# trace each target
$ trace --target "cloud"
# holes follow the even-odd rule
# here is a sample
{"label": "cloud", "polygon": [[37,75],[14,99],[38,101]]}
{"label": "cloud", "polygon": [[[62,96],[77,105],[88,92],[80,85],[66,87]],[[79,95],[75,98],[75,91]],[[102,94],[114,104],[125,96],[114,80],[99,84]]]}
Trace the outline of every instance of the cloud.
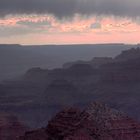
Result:
{"label": "cloud", "polygon": [[15,27],[0,27],[0,38],[9,37],[23,35],[27,34],[25,35],[32,33],[36,32],[35,31],[31,29],[27,28]]}
{"label": "cloud", "polygon": [[76,14],[88,15],[110,15],[128,17],[135,18],[140,16],[140,1],[138,0],[0,0],[0,14],[1,16],[5,16],[11,14],[52,14],[57,17],[59,18],[66,17],[71,17]]}
{"label": "cloud", "polygon": [[98,22],[96,22],[90,25],[91,30],[92,29],[101,29],[102,27],[102,25]]}
{"label": "cloud", "polygon": [[36,21],[38,22],[30,21],[18,21],[17,24],[22,25],[33,28],[34,26],[34,28],[37,27],[41,27],[46,26],[51,27],[51,22],[49,22],[45,20],[43,21]]}
{"label": "cloud", "polygon": [[5,16],[11,14],[44,14],[49,13],[54,15],[58,17],[67,16],[69,16],[73,14],[74,13],[73,9],[76,3],[75,2],[77,1],[73,0],[0,0],[0,14],[1,16]]}

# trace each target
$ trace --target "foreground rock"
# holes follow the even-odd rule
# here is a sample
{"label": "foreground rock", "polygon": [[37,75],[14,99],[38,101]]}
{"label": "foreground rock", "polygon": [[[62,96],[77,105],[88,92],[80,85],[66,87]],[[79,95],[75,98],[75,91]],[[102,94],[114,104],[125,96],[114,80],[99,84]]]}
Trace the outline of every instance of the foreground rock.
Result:
{"label": "foreground rock", "polygon": [[[101,132],[110,136],[110,139],[115,140],[139,140],[140,138],[140,123],[136,121],[131,118],[130,118],[121,112],[117,111],[118,110],[112,109],[110,108],[105,105],[98,103],[94,102],[96,103],[91,104],[86,110],[87,113],[88,111],[89,116],[89,120],[91,120],[95,122],[96,124],[97,129],[98,127],[99,132]],[[104,138],[103,136],[103,140],[106,140],[105,136]]]}
{"label": "foreground rock", "polygon": [[24,136],[20,136],[17,140],[47,140],[48,138],[48,136],[46,132],[46,129],[42,128],[40,129],[28,132],[26,132]]}
{"label": "foreground rock", "polygon": [[15,140],[20,136],[24,134],[28,129],[27,127],[18,121],[18,119],[14,116],[7,114],[0,113],[0,140]]}
{"label": "foreground rock", "polygon": [[35,131],[27,132],[22,138],[21,136],[19,140],[139,140],[140,138],[140,124],[122,113],[116,110],[108,108],[107,106],[99,103],[93,103],[93,104],[83,111],[73,108],[69,108],[65,109],[57,114],[56,115],[56,116],[49,121],[47,127],[45,128],[39,129]]}

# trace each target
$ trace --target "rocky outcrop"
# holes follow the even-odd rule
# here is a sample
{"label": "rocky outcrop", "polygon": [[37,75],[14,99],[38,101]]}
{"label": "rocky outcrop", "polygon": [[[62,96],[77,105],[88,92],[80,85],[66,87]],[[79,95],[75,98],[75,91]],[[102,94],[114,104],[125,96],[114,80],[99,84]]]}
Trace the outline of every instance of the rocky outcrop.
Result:
{"label": "rocky outcrop", "polygon": [[114,62],[113,63],[109,63],[105,65],[102,66],[101,69],[103,75],[103,79],[102,77],[101,81],[112,82],[110,83],[126,82],[130,82],[134,83],[135,82],[140,82],[140,76],[139,72],[140,68],[140,48],[133,48],[128,50],[122,51],[122,53],[114,58]]}
{"label": "rocky outcrop", "polygon": [[41,81],[45,80],[48,74],[49,70],[45,69],[41,69],[40,67],[35,67],[30,69],[29,69],[22,78],[24,79],[22,80],[29,81],[35,81],[33,82]]}
{"label": "rocky outcrop", "polygon": [[60,78],[65,77],[65,78],[76,77],[74,78],[83,77],[90,76],[97,73],[97,70],[90,65],[88,64],[78,64],[80,63],[72,65],[70,67],[63,69],[55,69],[49,72],[49,76],[50,75],[53,77],[58,78],[62,77]]}
{"label": "rocky outcrop", "polygon": [[[58,110],[62,108],[62,106],[68,105],[72,105],[83,106],[88,102],[94,100],[92,99],[107,103],[133,116],[133,117],[140,118],[140,98],[139,94],[140,88],[140,67],[139,50],[133,49],[122,53],[122,54],[114,59],[106,57],[95,58],[88,63],[79,62],[65,69],[61,68],[50,70],[44,70],[40,68],[32,68],[25,74],[23,79],[18,81],[18,80],[7,82],[2,85],[3,87],[0,86],[0,109],[4,111],[6,107],[6,109],[20,115],[26,121],[31,125],[39,127],[43,125],[44,126],[50,117]],[[33,113],[26,113],[26,109],[27,110]],[[93,65],[98,65],[98,67],[93,67]],[[44,112],[39,116],[40,112]],[[37,119],[31,119],[35,117]],[[50,116],[48,118],[45,116]],[[137,54],[137,57],[134,55]]]}
{"label": "rocky outcrop", "polygon": [[133,48],[126,50],[122,51],[120,55],[116,56],[115,59],[117,61],[125,61],[135,59],[140,58],[140,49],[138,46],[137,48]]}
{"label": "rocky outcrop", "polygon": [[[71,140],[69,139],[75,140],[82,139],[91,140],[95,137],[97,137],[94,132],[97,130],[93,124],[95,124],[86,118],[88,118],[88,114],[84,111],[80,111],[79,109],[73,108],[67,108],[60,112],[53,118],[49,121],[47,127],[42,131],[43,133],[42,135],[41,132],[42,129],[39,129],[39,130],[26,133],[25,136],[21,137],[20,140]],[[38,135],[36,134],[40,134],[40,138],[36,139],[38,137],[33,137],[36,136]],[[43,139],[43,138],[44,134],[45,136],[46,139]]]}
{"label": "rocky outcrop", "polygon": [[24,136],[20,136],[17,140],[48,140],[48,136],[46,132],[46,129],[42,128],[37,130],[26,132]]}
{"label": "rocky outcrop", "polygon": [[[121,112],[118,111],[114,109],[112,109],[108,107],[107,106],[96,102],[96,103],[91,104],[87,109],[86,111],[89,113],[89,119],[95,121],[96,123],[96,127],[98,128],[99,132],[103,132],[103,133],[107,134],[112,137],[113,140],[136,140],[140,139],[140,123],[125,115]],[[102,139],[104,140],[104,138]]]}
{"label": "rocky outcrop", "polygon": [[67,69],[68,72],[75,76],[87,76],[91,75],[96,74],[97,70],[92,67],[91,65],[87,64],[74,64],[76,65],[72,65],[69,69]]}
{"label": "rocky outcrop", "polygon": [[138,59],[133,59],[125,61],[119,62],[117,62],[109,64],[104,65],[101,67],[102,77],[101,81],[104,82],[119,83],[125,82],[126,83],[132,83],[132,84],[136,82],[140,82],[140,72],[139,74],[140,66],[140,58],[136,58]]}
{"label": "rocky outcrop", "polygon": [[82,128],[82,129],[87,128],[85,127],[89,124],[87,119],[88,115],[88,114],[84,112],[79,110],[80,109],[71,108],[67,108],[69,109],[66,109],[60,112],[50,121],[49,121],[48,125],[46,129],[47,132],[51,138],[52,139],[64,139],[69,136],[71,136],[78,130]]}
{"label": "rocky outcrop", "polygon": [[109,57],[94,57],[92,60],[88,61],[79,61],[66,63],[63,65],[63,69],[64,67],[66,69],[71,67],[75,65],[89,65],[93,68],[97,68],[104,64],[110,63],[113,62],[113,58]]}
{"label": "rocky outcrop", "polygon": [[20,136],[24,134],[28,129],[27,127],[18,121],[17,117],[7,114],[3,113],[0,113],[0,140],[15,140]]}
{"label": "rocky outcrop", "polygon": [[121,112],[117,110],[109,108],[106,104],[104,104],[97,102],[95,102],[91,104],[86,108],[86,111],[89,115],[89,120],[94,120],[92,121],[96,122],[96,126],[99,126],[100,128],[104,128],[108,127],[108,121],[113,120],[119,120],[123,118],[126,118],[126,115],[125,115]]}
{"label": "rocky outcrop", "polygon": [[29,132],[25,134],[26,135],[22,137],[18,140],[139,140],[140,138],[140,123],[137,122],[118,111],[113,109],[111,109],[105,105],[98,103],[93,103],[83,111],[80,110],[75,108],[69,108],[65,109],[57,114],[56,115],[56,116],[49,121],[47,127],[34,131]]}

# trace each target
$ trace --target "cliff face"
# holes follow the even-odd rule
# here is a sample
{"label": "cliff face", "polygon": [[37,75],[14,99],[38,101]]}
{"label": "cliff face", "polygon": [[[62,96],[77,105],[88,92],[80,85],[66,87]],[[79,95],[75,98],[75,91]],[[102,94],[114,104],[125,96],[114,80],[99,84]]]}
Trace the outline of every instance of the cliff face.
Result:
{"label": "cliff face", "polygon": [[109,64],[103,66],[101,70],[102,72],[102,77],[101,81],[104,81],[114,83],[123,83],[121,82],[129,83],[133,83],[131,84],[138,82],[140,82],[140,72],[139,74],[140,66],[140,58],[138,58],[134,59],[120,62],[117,62]]}
{"label": "cliff face", "polygon": [[[125,115],[125,114],[114,109],[112,109],[108,107],[105,105],[98,103],[93,103],[88,107],[86,111],[89,113],[89,119],[94,121],[96,123],[96,127],[97,127],[99,132],[103,132],[104,134],[108,135],[114,140],[136,140],[140,139],[140,123]],[[103,140],[105,139],[103,134]]]}
{"label": "cliff face", "polygon": [[137,122],[116,110],[109,108],[105,105],[99,103],[95,103],[83,111],[73,108],[69,108],[65,109],[57,114],[48,123],[47,127],[26,133],[25,136],[22,137],[18,140],[139,140],[140,138],[140,123]]}
{"label": "cliff face", "polygon": [[7,114],[2,114],[1,112],[0,117],[0,140],[16,140],[17,138],[18,137],[24,134],[28,129],[27,127],[18,121],[18,119],[14,116]]}
{"label": "cliff face", "polygon": [[[137,118],[140,118],[140,98],[139,94],[140,88],[140,49],[132,49],[127,51],[122,52],[119,56],[113,59],[104,57],[100,58],[94,58],[93,60],[86,62],[77,62],[66,68],[60,68],[51,70],[36,68],[31,69],[19,80],[12,81],[3,83],[0,87],[0,109],[12,111],[21,117],[33,127],[37,127],[44,126],[48,120],[46,118],[49,116],[48,119],[58,110],[62,108],[62,106],[69,105],[76,105],[82,107],[88,102],[92,101],[93,99],[99,101],[104,102]],[[28,111],[29,113],[25,113]]]}
{"label": "cliff face", "polygon": [[49,122],[47,127],[46,130],[49,135],[50,138],[53,139],[63,139],[67,137],[67,136],[71,136],[78,130],[82,128],[82,129],[86,128],[86,125],[88,125],[88,119],[87,121],[88,114],[79,110],[80,109],[71,108],[67,108],[69,109],[66,109],[60,112],[50,121]]}
{"label": "cliff face", "polygon": [[24,136],[20,136],[20,137],[16,139],[19,140],[48,140],[48,136],[46,132],[46,129],[42,128],[40,129],[28,132],[26,132]]}
{"label": "cliff face", "polygon": [[133,48],[128,50],[122,51],[122,53],[114,58],[112,63],[107,63],[109,64],[103,65],[101,66],[101,70],[103,75],[103,79],[101,79],[102,81],[106,80],[106,82],[116,83],[119,82],[132,82],[130,83],[140,82],[140,76],[139,72],[140,68],[140,48]]}
{"label": "cliff face", "polygon": [[69,62],[64,64],[63,67],[64,68],[69,68],[75,65],[81,64],[82,65],[86,65],[87,64],[94,68],[97,68],[104,64],[105,64],[109,63],[114,62],[113,58],[109,57],[95,57],[90,61],[83,61]]}
{"label": "cliff face", "polygon": [[123,61],[135,59],[140,58],[140,48],[138,47],[136,48],[130,48],[132,49],[122,51],[122,53],[114,58],[118,61]]}
{"label": "cliff face", "polygon": [[46,79],[44,78],[46,78],[49,71],[50,70],[44,69],[44,70],[38,67],[34,67],[36,68],[32,68],[27,71],[23,78],[24,80],[29,81],[33,81],[31,82],[36,81],[37,83],[38,80],[42,80],[42,81]]}

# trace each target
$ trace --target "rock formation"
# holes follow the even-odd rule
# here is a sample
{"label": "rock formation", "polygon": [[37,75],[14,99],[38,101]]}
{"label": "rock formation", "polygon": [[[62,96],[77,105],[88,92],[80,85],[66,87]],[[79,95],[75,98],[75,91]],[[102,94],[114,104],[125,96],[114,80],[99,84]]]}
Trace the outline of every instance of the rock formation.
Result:
{"label": "rock formation", "polygon": [[140,68],[140,57],[138,58],[124,61],[112,63],[104,65],[103,65],[101,70],[102,72],[102,76],[101,81],[104,81],[114,83],[133,83],[131,84],[138,82],[140,82],[140,76],[139,72]]}
{"label": "rock formation", "polygon": [[75,65],[89,65],[93,68],[97,68],[104,64],[110,63],[114,61],[113,58],[109,57],[94,57],[92,60],[88,61],[79,61],[66,63],[63,65],[63,69],[64,67],[66,69],[71,67]]}
{"label": "rock formation", "polygon": [[[125,112],[129,115],[140,119],[140,98],[139,94],[140,88],[140,49],[129,49],[131,50],[124,51],[117,57],[113,59],[109,57],[94,58],[93,60],[86,62],[75,63],[69,67],[65,68],[61,68],[49,70],[45,69],[37,68],[33,68],[28,71],[20,80],[16,80],[2,83],[0,86],[0,109],[4,111],[6,107],[6,109],[23,117],[23,119],[28,122],[28,124],[36,127],[44,126],[48,120],[47,117],[45,116],[51,116],[49,118],[58,110],[62,108],[62,106],[69,105],[74,105],[82,107],[88,102],[90,102],[94,99],[108,104],[116,108]],[[26,109],[27,110],[33,113],[26,113]],[[40,114],[40,112],[44,112],[39,116],[36,114]],[[93,67],[94,64],[97,67]],[[31,119],[35,117],[37,119]]]}
{"label": "rock formation", "polygon": [[121,112],[117,110],[110,108],[105,104],[97,102],[93,102],[95,103],[91,103],[86,109],[86,111],[89,115],[89,119],[94,120],[97,124],[98,125],[101,127],[101,126],[103,127],[107,127],[107,125],[108,121],[112,120],[116,120],[121,119],[124,117],[125,118],[126,116]]}
{"label": "rock formation", "polygon": [[115,60],[120,61],[125,61],[135,59],[140,58],[140,48],[138,47],[136,48],[132,48],[127,50],[121,51],[123,52],[119,55],[115,57]]}
{"label": "rock formation", "polygon": [[48,136],[46,132],[46,129],[42,128],[40,129],[31,131],[27,132],[26,132],[24,136],[20,136],[17,140],[48,140]]}
{"label": "rock formation", "polygon": [[32,68],[27,71],[23,78],[25,80],[33,80],[31,81],[35,80],[33,81],[42,80],[46,78],[49,71],[50,70],[44,69],[39,68],[41,67],[34,67],[36,68]]}
{"label": "rock formation", "polygon": [[27,127],[18,121],[17,117],[7,114],[3,113],[0,113],[0,140],[15,140],[20,136],[24,134],[28,129]]}
{"label": "rock formation", "polygon": [[111,109],[105,105],[98,103],[94,103],[88,107],[84,110],[82,111],[78,109],[74,108],[68,108],[56,114],[56,116],[49,121],[47,127],[45,128],[39,129],[35,131],[28,132],[22,137],[18,140],[139,140],[140,138],[140,123],[137,122],[118,111],[113,109]]}
{"label": "rock formation", "polygon": [[[87,113],[88,111],[89,117],[90,115],[89,119],[94,121],[95,123],[96,121],[96,127],[98,128],[99,132],[101,132],[105,134],[108,134],[111,138],[112,136],[112,140],[136,140],[140,139],[140,123],[135,121],[131,118],[130,118],[122,113],[114,109],[112,109],[103,104],[95,102],[96,103],[91,104],[86,110]],[[107,140],[105,139],[103,138],[103,140]]]}

